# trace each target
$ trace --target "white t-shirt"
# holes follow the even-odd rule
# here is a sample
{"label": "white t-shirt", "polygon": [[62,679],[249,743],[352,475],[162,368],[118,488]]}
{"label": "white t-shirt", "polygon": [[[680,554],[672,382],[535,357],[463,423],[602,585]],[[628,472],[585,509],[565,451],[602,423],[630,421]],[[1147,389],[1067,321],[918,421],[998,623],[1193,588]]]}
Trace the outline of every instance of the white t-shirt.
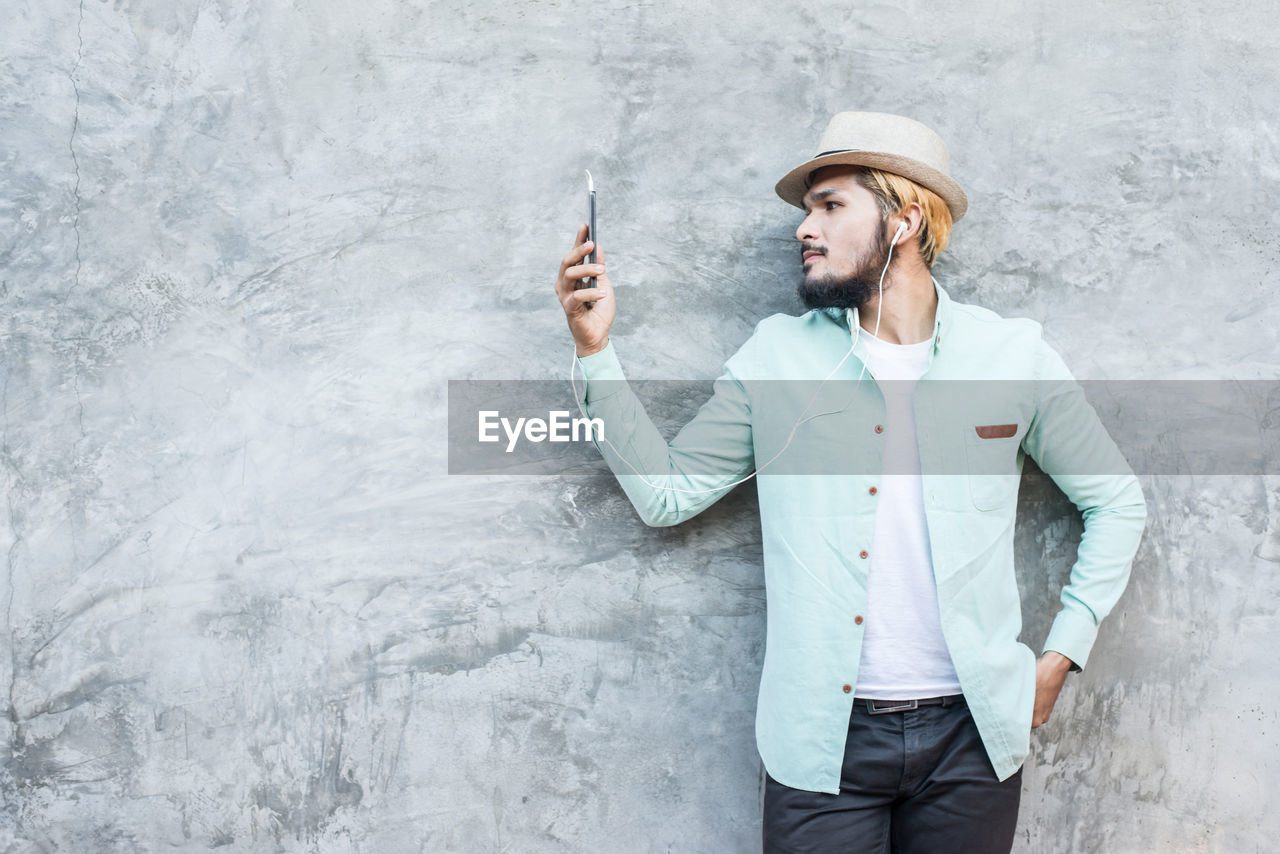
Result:
{"label": "white t-shirt", "polygon": [[877,486],[878,501],[869,558],[869,596],[863,622],[864,634],[856,696],[878,699],[910,699],[962,693],[942,632],[923,496],[913,403],[914,385],[928,366],[932,339],[904,346],[881,341],[863,330],[868,355],[867,368],[879,385],[886,402],[886,417],[882,463],[884,471]]}

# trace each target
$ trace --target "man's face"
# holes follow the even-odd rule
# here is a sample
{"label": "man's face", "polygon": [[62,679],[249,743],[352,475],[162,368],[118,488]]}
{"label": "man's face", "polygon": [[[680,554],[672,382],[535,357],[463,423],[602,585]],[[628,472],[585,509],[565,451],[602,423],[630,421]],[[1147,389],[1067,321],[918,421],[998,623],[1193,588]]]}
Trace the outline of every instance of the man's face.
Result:
{"label": "man's face", "polygon": [[832,166],[819,169],[803,201],[807,215],[796,231],[802,255],[804,278],[797,288],[798,295],[808,308],[861,308],[877,290],[889,253],[888,225],[882,221],[880,211],[872,194],[855,180],[856,167]]}

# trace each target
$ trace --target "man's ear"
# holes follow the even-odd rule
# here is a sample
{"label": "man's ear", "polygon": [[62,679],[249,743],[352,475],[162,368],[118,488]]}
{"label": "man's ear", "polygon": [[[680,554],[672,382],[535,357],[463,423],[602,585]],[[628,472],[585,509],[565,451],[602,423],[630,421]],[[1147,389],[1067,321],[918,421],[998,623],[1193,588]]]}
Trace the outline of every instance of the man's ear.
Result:
{"label": "man's ear", "polygon": [[901,218],[902,227],[896,232],[895,236],[890,243],[895,246],[900,246],[904,243],[917,237],[923,225],[924,215],[923,208],[917,203],[913,202],[898,212],[897,216]]}

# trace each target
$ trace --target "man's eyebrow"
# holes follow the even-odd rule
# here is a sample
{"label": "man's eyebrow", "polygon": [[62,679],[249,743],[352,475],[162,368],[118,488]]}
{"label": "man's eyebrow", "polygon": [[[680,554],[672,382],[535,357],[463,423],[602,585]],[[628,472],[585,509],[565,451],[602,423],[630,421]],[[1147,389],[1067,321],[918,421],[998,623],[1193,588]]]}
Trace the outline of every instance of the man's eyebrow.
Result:
{"label": "man's eyebrow", "polygon": [[[817,202],[830,196],[841,192],[840,188],[834,187],[829,187],[814,193],[812,193],[805,197],[806,199],[811,198],[812,202]],[[804,204],[803,208],[807,214],[810,209],[810,204]],[[802,198],[802,204],[805,202]]]}

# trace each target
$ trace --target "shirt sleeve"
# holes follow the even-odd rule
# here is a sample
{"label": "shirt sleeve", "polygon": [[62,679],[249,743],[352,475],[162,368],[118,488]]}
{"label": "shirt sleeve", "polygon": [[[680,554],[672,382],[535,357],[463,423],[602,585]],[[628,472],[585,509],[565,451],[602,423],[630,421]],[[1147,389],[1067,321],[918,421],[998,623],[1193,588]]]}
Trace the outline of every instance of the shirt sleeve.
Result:
{"label": "shirt sleeve", "polygon": [[646,525],[660,527],[675,525],[698,514],[727,494],[736,482],[746,477],[754,468],[750,399],[733,369],[747,345],[726,363],[723,373],[714,383],[713,394],[669,443],[663,438],[626,380],[611,340],[602,351],[577,359],[586,380],[584,389],[579,390],[579,401],[589,417],[603,422],[602,440],[593,434],[593,441]]}
{"label": "shirt sleeve", "polygon": [[1059,354],[1041,339],[1036,367],[1037,406],[1022,445],[1082,513],[1084,530],[1068,582],[1061,592],[1062,608],[1055,617],[1043,649],[1056,651],[1073,661],[1072,670],[1083,669],[1096,638],[1099,624],[1110,612],[1125,589],[1145,524],[1146,504],[1141,485]]}

